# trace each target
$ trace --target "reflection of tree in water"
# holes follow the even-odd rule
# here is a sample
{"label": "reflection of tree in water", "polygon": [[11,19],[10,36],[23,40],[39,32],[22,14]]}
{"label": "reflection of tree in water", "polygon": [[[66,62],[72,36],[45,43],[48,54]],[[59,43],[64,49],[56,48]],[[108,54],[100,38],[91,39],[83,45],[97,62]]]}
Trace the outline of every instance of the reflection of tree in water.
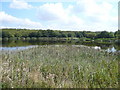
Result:
{"label": "reflection of tree in water", "polygon": [[110,44],[104,45],[106,44],[102,45],[103,44],[100,45],[101,49],[107,49],[111,47],[113,47],[113,45],[108,45]]}
{"label": "reflection of tree in water", "polygon": [[117,50],[120,50],[120,45],[116,44],[114,44],[114,48]]}
{"label": "reflection of tree in water", "polygon": [[82,45],[91,46],[95,47],[93,46],[98,46],[102,48],[100,49],[106,49],[107,51],[108,48],[112,48],[113,46],[116,50],[120,50],[120,46],[117,44],[104,44],[92,43],[94,42],[90,43],[85,43],[78,41],[80,42],[76,41],[74,41],[70,40],[72,41],[68,41],[64,40],[66,41],[62,40],[33,40],[29,39],[31,40],[3,40],[2,42],[2,46],[5,47],[12,47],[21,46],[36,45],[56,45],[54,44],[59,45],[64,45],[68,44],[73,45]]}
{"label": "reflection of tree in water", "polygon": [[2,42],[2,46],[5,47],[10,47],[23,46],[31,45],[31,43],[21,40],[6,40],[8,41],[5,40],[3,41]]}

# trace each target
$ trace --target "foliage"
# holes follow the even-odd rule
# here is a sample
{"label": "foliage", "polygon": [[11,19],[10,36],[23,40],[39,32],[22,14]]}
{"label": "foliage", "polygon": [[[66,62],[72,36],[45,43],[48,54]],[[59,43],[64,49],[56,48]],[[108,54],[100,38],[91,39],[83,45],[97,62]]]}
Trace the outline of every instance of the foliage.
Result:
{"label": "foliage", "polygon": [[101,33],[96,36],[96,38],[113,38],[114,36],[112,32],[110,32],[110,33],[106,31],[102,31]]}
{"label": "foliage", "polygon": [[119,30],[115,32],[115,34],[116,38],[120,39],[120,30]]}
{"label": "foliage", "polygon": [[2,29],[2,37],[0,34],[0,37],[4,38],[8,37],[6,38],[15,37],[19,38],[23,37],[26,38],[28,37],[33,38],[33,37],[37,38],[42,37],[51,37],[66,38],[71,38],[69,37],[76,38],[81,38],[83,37],[92,39],[101,38],[110,38],[119,37],[119,31],[117,32],[116,30],[115,35],[115,37],[113,32],[101,31],[103,32],[98,32],[84,31],[65,31],[51,30],[50,29],[46,30],[36,30],[22,29]]}
{"label": "foliage", "polygon": [[118,88],[118,65],[117,54],[115,53],[108,53],[104,51],[98,50],[93,49],[95,48],[90,48],[78,45],[42,45],[44,46],[40,46],[24,50],[12,51],[2,51],[2,54],[0,54],[2,58],[2,81],[1,79],[2,88]]}

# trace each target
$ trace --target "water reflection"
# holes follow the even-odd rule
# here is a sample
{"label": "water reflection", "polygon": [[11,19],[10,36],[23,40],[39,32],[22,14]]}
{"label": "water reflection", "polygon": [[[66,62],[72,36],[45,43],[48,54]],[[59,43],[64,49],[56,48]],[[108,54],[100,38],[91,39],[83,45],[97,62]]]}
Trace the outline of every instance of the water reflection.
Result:
{"label": "water reflection", "polygon": [[7,50],[11,51],[16,50],[22,50],[31,48],[39,46],[37,45],[29,45],[31,46],[27,46],[15,47],[0,47],[0,51],[3,50]]}
{"label": "water reflection", "polygon": [[117,50],[113,47],[111,48],[109,48],[105,51],[110,52],[116,52]]}
{"label": "water reflection", "polygon": [[4,40],[0,43],[2,43],[2,48],[1,46],[0,50],[21,50],[34,47],[40,45],[83,45],[92,47],[96,47],[96,46],[101,48],[99,49],[103,49],[109,52],[115,52],[120,50],[120,49],[119,45],[115,44],[99,44],[94,42],[90,43],[85,43],[80,41],[76,41],[75,40],[73,41],[56,40],[47,40],[49,41],[45,40]]}

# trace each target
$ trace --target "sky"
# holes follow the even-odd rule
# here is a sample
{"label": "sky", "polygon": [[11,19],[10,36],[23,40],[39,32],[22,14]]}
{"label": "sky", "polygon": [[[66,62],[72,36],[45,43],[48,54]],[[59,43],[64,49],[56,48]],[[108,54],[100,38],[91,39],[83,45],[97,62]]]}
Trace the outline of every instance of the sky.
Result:
{"label": "sky", "polygon": [[0,14],[0,27],[3,28],[19,28],[38,29],[48,29],[70,31],[104,31],[102,30],[111,31],[117,31],[118,29],[118,4],[119,0],[0,0],[0,7],[1,5]]}

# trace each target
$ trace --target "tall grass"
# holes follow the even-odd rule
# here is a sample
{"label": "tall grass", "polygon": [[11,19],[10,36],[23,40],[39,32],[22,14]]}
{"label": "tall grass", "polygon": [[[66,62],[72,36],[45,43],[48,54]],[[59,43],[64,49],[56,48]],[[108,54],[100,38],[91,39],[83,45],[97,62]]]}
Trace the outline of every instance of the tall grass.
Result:
{"label": "tall grass", "polygon": [[2,88],[52,88],[117,88],[118,86],[118,64],[117,55],[111,53],[111,54],[108,53],[104,51],[98,50],[94,50],[96,49],[81,46],[77,45],[46,45],[44,46],[40,46],[32,48],[26,50],[16,51],[3,51],[1,55],[2,59],[2,70],[1,74],[2,74],[1,84]]}

